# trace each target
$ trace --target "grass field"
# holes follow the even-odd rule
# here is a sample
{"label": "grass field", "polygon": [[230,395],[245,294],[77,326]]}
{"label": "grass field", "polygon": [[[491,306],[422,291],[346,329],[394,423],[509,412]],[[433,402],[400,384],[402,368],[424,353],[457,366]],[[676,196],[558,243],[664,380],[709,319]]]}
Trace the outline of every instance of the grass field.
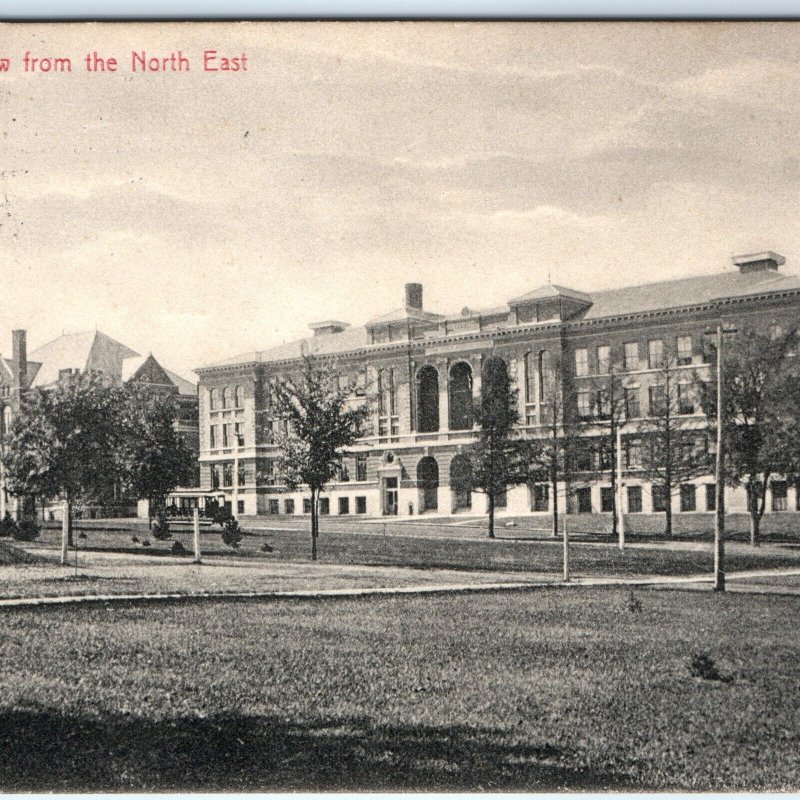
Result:
{"label": "grass field", "polygon": [[[390,789],[518,790],[592,789],[787,790],[800,788],[799,684],[800,644],[796,636],[797,600],[638,590],[640,610],[630,610],[628,591],[552,589],[522,594],[332,602],[232,603],[126,609],[83,608],[6,612],[0,616],[0,785],[6,791]],[[710,653],[725,680],[706,680],[690,675],[690,658],[700,650]]]}
{"label": "grass field", "polygon": [[[407,568],[494,571],[560,575],[562,567],[561,542],[472,539],[450,539],[365,533],[331,530],[321,534],[319,541],[320,563],[347,565],[395,566]],[[713,565],[711,544],[631,546],[621,552],[612,544],[574,543],[571,548],[572,573],[579,576],[611,575],[625,577],[648,575],[687,575],[711,572]],[[310,537],[306,531],[272,531],[246,536],[237,552],[222,544],[218,529],[203,531],[203,550],[208,553],[269,563],[281,562],[304,563],[310,561]],[[800,566],[800,549],[771,545],[757,550],[738,543],[729,546],[726,561],[728,571]],[[79,547],[139,554],[168,555],[173,541],[159,542],[151,538],[149,549],[133,542],[129,531],[93,529],[84,532],[86,538],[79,540]],[[59,539],[57,530],[45,530],[36,544],[37,548],[57,548]],[[176,532],[173,538],[191,550],[190,533]],[[272,548],[272,552],[262,552],[264,543]],[[146,536],[140,531],[134,535],[141,540]]]}

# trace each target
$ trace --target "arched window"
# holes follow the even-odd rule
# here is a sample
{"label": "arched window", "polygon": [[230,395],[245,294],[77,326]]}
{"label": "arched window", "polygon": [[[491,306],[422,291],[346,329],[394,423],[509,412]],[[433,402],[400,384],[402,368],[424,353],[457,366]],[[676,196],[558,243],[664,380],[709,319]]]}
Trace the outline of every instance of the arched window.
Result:
{"label": "arched window", "polygon": [[546,350],[542,350],[539,354],[539,395],[540,403],[544,403],[552,401],[553,389],[553,373],[550,353]]}
{"label": "arched window", "polygon": [[417,482],[420,493],[420,512],[438,509],[439,468],[436,459],[431,456],[425,456],[419,462],[417,468]]}
{"label": "arched window", "polygon": [[481,397],[481,407],[485,419],[499,419],[498,415],[504,415],[508,408],[508,398],[510,390],[510,379],[506,362],[501,357],[492,356],[484,360],[482,368]]}
{"label": "arched window", "polygon": [[432,365],[426,365],[419,370],[417,376],[417,427],[419,432],[437,432],[439,428],[439,395],[438,372]]}
{"label": "arched window", "polygon": [[212,388],[209,392],[209,408],[212,412],[218,408],[219,396],[217,388]]}
{"label": "arched window", "polygon": [[231,387],[227,386],[223,388],[222,397],[222,408],[224,409],[232,407],[232,392]]}
{"label": "arched window", "polygon": [[242,408],[244,405],[244,391],[242,386],[236,386],[235,392],[235,396],[236,408]]}
{"label": "arched window", "polygon": [[450,466],[450,482],[452,497],[452,511],[471,508],[471,490],[472,474],[470,460],[463,454],[457,454],[452,460]]}
{"label": "arched window", "polygon": [[450,368],[449,383],[449,421],[451,430],[467,430],[473,428],[474,414],[472,392],[473,375],[470,365],[465,362],[458,362]]}

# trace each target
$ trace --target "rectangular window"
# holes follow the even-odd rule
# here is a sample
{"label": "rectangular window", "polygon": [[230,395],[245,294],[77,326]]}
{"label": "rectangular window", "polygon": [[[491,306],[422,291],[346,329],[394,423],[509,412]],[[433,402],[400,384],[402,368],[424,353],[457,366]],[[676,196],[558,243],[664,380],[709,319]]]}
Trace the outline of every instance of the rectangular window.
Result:
{"label": "rectangular window", "polygon": [[588,348],[579,348],[575,350],[575,372],[576,376],[585,376],[589,374],[588,355]]}
{"label": "rectangular window", "polygon": [[366,497],[362,496],[357,496],[355,499],[355,508],[356,514],[367,514],[367,506]]}
{"label": "rectangular window", "polygon": [[233,483],[233,465],[230,463],[225,463],[223,466],[223,486],[227,487],[231,487]]}
{"label": "rectangular window", "polygon": [[212,465],[211,470],[211,478],[212,488],[217,489],[220,487],[220,468],[216,465]]}
{"label": "rectangular window", "polygon": [[629,386],[624,388],[625,411],[627,419],[634,419],[641,416],[639,397],[639,385],[635,386]]}
{"label": "rectangular window", "polygon": [[663,340],[658,339],[648,341],[648,365],[650,369],[656,369],[663,368],[664,364],[664,345]]}
{"label": "rectangular window", "polygon": [[367,479],[367,458],[366,454],[358,454],[355,459],[356,461],[356,481],[361,482],[365,482]]}
{"label": "rectangular window", "polygon": [[303,514],[311,514],[311,502],[310,498],[303,498]]}
{"label": "rectangular window", "polygon": [[587,443],[579,444],[578,446],[576,454],[576,469],[579,471],[591,471],[593,468],[593,449],[591,445]]}
{"label": "rectangular window", "polygon": [[693,393],[691,384],[684,382],[679,383],[677,388],[679,412],[682,415],[694,414],[695,408]]}
{"label": "rectangular window", "polygon": [[614,492],[612,487],[601,487],[601,511],[605,513],[614,511]]}
{"label": "rectangular window", "polygon": [[628,500],[628,513],[642,513],[642,490],[641,486],[630,486],[627,488]]}
{"label": "rectangular window", "polygon": [[242,423],[238,422],[234,424],[234,434],[236,443],[238,447],[244,447],[244,435],[242,429]]}
{"label": "rectangular window", "polygon": [[625,466],[629,469],[638,468],[641,464],[641,445],[639,441],[628,439],[626,439],[624,443],[625,459]]}
{"label": "rectangular window", "polygon": [[209,440],[210,448],[214,450],[217,446],[217,438],[216,425],[210,426]]}
{"label": "rectangular window", "polygon": [[378,387],[379,413],[378,428],[379,436],[385,440],[390,435],[393,439],[399,435],[399,419],[397,407],[397,391],[395,370],[391,368],[378,370]]}
{"label": "rectangular window", "polygon": [[639,346],[638,342],[627,342],[624,346],[624,367],[625,371],[635,371],[639,369]]}
{"label": "rectangular window", "polygon": [[587,487],[575,489],[575,493],[577,504],[577,513],[592,513],[591,494],[591,488]]}
{"label": "rectangular window", "polygon": [[716,484],[705,484],[706,504],[706,511],[716,511]]}
{"label": "rectangular window", "polygon": [[222,426],[223,442],[223,448],[229,447],[231,442],[231,423],[227,423]]}
{"label": "rectangular window", "polygon": [[772,511],[778,512],[787,510],[787,481],[771,481],[772,507]]}
{"label": "rectangular window", "polygon": [[321,497],[319,500],[319,515],[330,515],[330,502],[329,498],[325,497]]}
{"label": "rectangular window", "polygon": [[578,414],[582,419],[586,419],[590,418],[592,414],[591,405],[591,393],[585,389],[581,391],[577,392],[577,402]]}
{"label": "rectangular window", "polygon": [[608,441],[604,440],[600,442],[598,449],[598,458],[600,470],[608,470],[612,469],[613,459],[613,446]]}
{"label": "rectangular window", "polygon": [[667,505],[667,495],[665,487],[662,485],[652,485],[651,489],[653,512],[665,512]]}
{"label": "rectangular window", "polygon": [[349,497],[339,497],[338,500],[338,515],[349,515],[350,511]]}
{"label": "rectangular window", "polygon": [[530,352],[525,355],[526,400],[526,404],[535,404],[537,400],[537,367],[536,363],[537,359],[536,353]]}
{"label": "rectangular window", "polygon": [[246,484],[246,473],[244,464],[239,464],[237,471],[237,485],[242,486]]}
{"label": "rectangular window", "polygon": [[666,405],[665,386],[658,384],[649,387],[649,412],[651,416],[659,416],[665,414],[667,409]]}
{"label": "rectangular window", "polygon": [[597,374],[608,374],[611,369],[611,348],[607,345],[602,345],[597,347],[596,353],[597,359]]}
{"label": "rectangular window", "polygon": [[356,396],[363,396],[366,391],[367,379],[366,370],[361,370],[356,374],[355,391]]}
{"label": "rectangular window", "polygon": [[349,474],[349,470],[346,463],[343,460],[339,468],[338,473],[338,479],[342,482],[349,482],[350,479]]}
{"label": "rectangular window", "polygon": [[285,514],[290,515],[295,513],[295,503],[294,499],[288,498],[284,501]]}
{"label": "rectangular window", "polygon": [[537,512],[545,512],[549,510],[549,486],[546,484],[534,484],[531,488],[531,510]]}
{"label": "rectangular window", "polygon": [[268,513],[271,515],[279,515],[279,503],[278,499],[270,499],[268,502]]}
{"label": "rectangular window", "polygon": [[693,357],[692,336],[679,336],[676,341],[677,363],[679,365],[688,365],[692,364]]}
{"label": "rectangular window", "polygon": [[245,504],[243,500],[238,500],[237,503],[237,514],[244,514],[245,510]]}
{"label": "rectangular window", "polygon": [[596,406],[595,405],[596,415],[599,419],[609,419],[611,415],[611,405],[608,390],[602,389],[597,391],[595,398]]}
{"label": "rectangular window", "polygon": [[696,487],[692,484],[682,484],[680,487],[680,507],[682,512],[692,512],[696,510]]}

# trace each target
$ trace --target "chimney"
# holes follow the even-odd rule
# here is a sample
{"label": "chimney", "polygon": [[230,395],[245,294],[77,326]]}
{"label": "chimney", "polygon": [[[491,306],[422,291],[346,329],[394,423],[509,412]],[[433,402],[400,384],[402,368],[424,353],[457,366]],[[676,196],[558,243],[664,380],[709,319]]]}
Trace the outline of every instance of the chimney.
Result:
{"label": "chimney", "polygon": [[423,288],[421,283],[407,283],[405,286],[405,307],[408,309],[422,310],[423,306]]}
{"label": "chimney", "polygon": [[777,271],[779,267],[785,263],[785,257],[771,251],[758,253],[738,256],[734,256],[732,259],[733,264],[739,268],[740,274],[746,274],[756,272],[760,272],[768,270]]}
{"label": "chimney", "polygon": [[12,331],[12,359],[14,380],[17,388],[22,389],[27,388],[27,359],[26,330],[22,329]]}

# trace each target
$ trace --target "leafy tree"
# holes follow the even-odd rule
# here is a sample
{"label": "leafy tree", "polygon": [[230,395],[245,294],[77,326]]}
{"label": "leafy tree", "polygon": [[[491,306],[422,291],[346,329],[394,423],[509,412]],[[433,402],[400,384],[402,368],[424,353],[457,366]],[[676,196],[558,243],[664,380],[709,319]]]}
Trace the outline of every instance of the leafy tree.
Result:
{"label": "leafy tree", "polygon": [[303,485],[309,488],[311,499],[312,560],[317,560],[317,541],[319,530],[318,502],[320,493],[328,482],[336,475],[341,463],[341,450],[355,443],[360,436],[368,413],[367,405],[348,408],[349,387],[340,386],[337,373],[333,370],[317,364],[311,356],[305,355],[298,375],[275,383],[273,387],[273,412],[287,421],[286,432],[277,436],[280,453],[278,468],[290,489]]}
{"label": "leafy tree", "polygon": [[534,478],[548,483],[552,497],[552,534],[554,538],[558,536],[559,517],[558,506],[558,493],[559,485],[571,482],[575,469],[574,452],[580,440],[574,404],[567,402],[566,396],[565,377],[561,367],[561,362],[557,359],[542,386],[544,397],[540,403],[540,426],[535,434],[536,446],[534,457]]}
{"label": "leafy tree", "polygon": [[54,388],[34,390],[23,396],[20,412],[13,421],[3,457],[8,491],[17,496],[61,497],[65,498],[71,544],[71,512],[73,504],[78,501],[87,502],[109,496],[119,475],[117,452],[122,432],[119,424],[122,390],[108,384],[92,374],[84,373],[62,379]]}
{"label": "leafy tree", "polygon": [[478,439],[466,452],[470,465],[470,489],[485,494],[488,502],[488,538],[495,538],[495,511],[498,498],[505,494],[507,487],[527,483],[531,477],[534,462],[534,441],[517,438],[514,429],[519,420],[517,408],[517,392],[512,390],[506,364],[501,358],[491,357],[484,363],[480,407],[477,414],[480,431]]}
{"label": "leafy tree", "polygon": [[604,429],[599,441],[602,453],[607,454],[607,466],[601,461],[599,468],[601,472],[608,470],[610,474],[612,501],[612,536],[616,537],[618,533],[619,510],[617,506],[617,473],[618,469],[617,434],[620,427],[625,422],[625,389],[617,367],[612,366],[608,374],[595,379],[591,385],[594,419],[591,423]]}
{"label": "leafy tree", "polygon": [[[747,491],[751,544],[757,546],[760,542],[760,525],[765,509],[766,491],[773,476],[795,476],[800,474],[800,380],[792,371],[792,359],[787,358],[797,339],[796,332],[773,338],[751,331],[740,331],[725,352],[723,375],[723,440],[727,481],[733,485],[743,485]],[[712,422],[716,422],[717,408],[716,390],[709,385],[703,400],[704,411]],[[711,360],[716,364],[716,351]]]}
{"label": "leafy tree", "polygon": [[117,466],[121,479],[123,491],[135,497],[147,499],[151,518],[154,509],[163,505],[165,497],[177,486],[190,482],[193,473],[194,457],[175,428],[174,422],[177,409],[175,399],[170,395],[155,393],[142,386],[128,386],[123,390],[120,411]]}
{"label": "leafy tree", "polygon": [[674,361],[666,360],[648,389],[648,416],[641,424],[638,431],[641,442],[641,465],[643,477],[650,481],[654,488],[660,487],[664,494],[665,506],[665,535],[671,536],[673,527],[672,498],[679,487],[689,480],[708,471],[709,461],[706,436],[691,417],[699,400],[696,376],[692,374],[690,380],[680,381],[680,373]]}

